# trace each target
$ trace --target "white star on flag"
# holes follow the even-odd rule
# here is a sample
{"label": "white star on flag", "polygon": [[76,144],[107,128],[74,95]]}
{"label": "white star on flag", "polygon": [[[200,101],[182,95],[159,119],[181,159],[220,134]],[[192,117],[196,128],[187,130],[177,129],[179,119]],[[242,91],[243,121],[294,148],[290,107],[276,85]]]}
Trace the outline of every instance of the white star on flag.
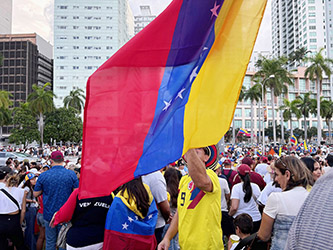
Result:
{"label": "white star on flag", "polygon": [[122,223],[122,227],[123,231],[125,229],[126,231],[129,225],[127,225],[126,221],[123,225]]}
{"label": "white star on flag", "polygon": [[150,219],[154,216],[152,214],[148,216],[148,219]]}
{"label": "white star on flag", "polygon": [[135,219],[138,220],[138,216],[135,216]]}
{"label": "white star on flag", "polygon": [[128,219],[131,223],[134,219],[129,216],[128,215]]}
{"label": "white star on flag", "polygon": [[190,82],[192,82],[193,78],[197,77],[198,74],[197,73],[198,66],[194,68],[190,76]]}
{"label": "white star on flag", "polygon": [[164,106],[163,111],[167,110],[169,108],[171,104],[171,101],[173,100],[168,101],[170,102],[164,101],[165,107]]}
{"label": "white star on flag", "polygon": [[204,47],[201,54],[200,53],[200,57],[202,57],[205,50],[208,50],[208,47]]}
{"label": "white star on flag", "polygon": [[178,98],[183,99],[182,93],[185,91],[185,88],[184,88],[178,92],[177,97]]}

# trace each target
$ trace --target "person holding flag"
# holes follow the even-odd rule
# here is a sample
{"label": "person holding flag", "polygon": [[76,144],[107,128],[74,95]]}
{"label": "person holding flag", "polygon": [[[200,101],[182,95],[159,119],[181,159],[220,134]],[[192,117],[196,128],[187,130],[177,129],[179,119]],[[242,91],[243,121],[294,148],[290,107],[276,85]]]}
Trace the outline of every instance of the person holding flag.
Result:
{"label": "person holding flag", "polygon": [[296,147],[298,144],[297,139],[295,135],[292,135],[291,140],[290,138],[290,142],[294,144]]}
{"label": "person holding flag", "polygon": [[187,162],[189,171],[189,175],[183,177],[180,182],[179,187],[179,192],[177,204],[178,211],[175,213],[170,226],[163,240],[158,246],[158,250],[165,250],[169,249],[171,239],[179,232],[179,244],[181,249],[224,249],[222,240],[221,217],[221,190],[218,178],[214,171],[218,168],[217,159],[217,150],[214,145],[208,147],[191,149],[185,154],[184,158]]}

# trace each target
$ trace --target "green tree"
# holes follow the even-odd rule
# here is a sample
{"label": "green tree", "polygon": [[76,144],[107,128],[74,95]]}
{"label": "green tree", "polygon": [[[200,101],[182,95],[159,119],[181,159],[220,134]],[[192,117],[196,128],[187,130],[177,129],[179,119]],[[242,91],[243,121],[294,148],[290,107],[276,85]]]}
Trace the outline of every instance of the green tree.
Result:
{"label": "green tree", "polygon": [[313,93],[309,92],[307,94],[306,92],[303,96],[301,95],[297,96],[296,99],[300,101],[297,104],[297,108],[299,109],[303,116],[304,120],[304,138],[306,142],[307,140],[307,130],[308,132],[307,123],[307,119],[309,116],[311,112],[312,114],[316,106],[316,100],[311,98],[310,95]]}
{"label": "green tree", "polygon": [[332,133],[331,123],[333,115],[333,101],[324,99],[324,100],[321,101],[321,115],[325,120],[328,127],[329,142],[331,143],[332,141],[332,137],[331,133]]}
{"label": "green tree", "polygon": [[259,102],[261,99],[262,94],[261,93],[261,85],[257,83],[258,84],[253,85],[249,90],[245,92],[244,99],[246,100],[250,100],[251,102],[251,143],[254,143],[253,139],[254,133],[254,102]]}
{"label": "green tree", "polygon": [[316,127],[313,127],[309,128],[307,132],[308,136],[310,139],[311,141],[312,137],[315,137],[313,136],[317,135],[317,128]]}
{"label": "green tree", "polygon": [[329,68],[331,63],[332,65],[333,61],[332,59],[324,58],[323,54],[322,53],[324,49],[322,48],[319,52],[310,57],[306,58],[306,61],[310,63],[311,65],[306,69],[305,73],[305,77],[309,77],[308,78],[313,81],[316,81],[317,91],[317,116],[318,124],[317,129],[318,127],[317,134],[317,141],[318,145],[320,145],[321,139],[321,126],[320,113],[321,115],[320,108],[320,98],[322,90],[322,81],[324,77],[324,73],[329,79],[333,71]]}
{"label": "green tree", "polygon": [[273,134],[274,146],[276,143],[276,132],[275,111],[275,104],[274,97],[280,96],[282,93],[287,92],[287,85],[291,85],[294,83],[291,79],[292,76],[290,72],[285,68],[288,60],[284,57],[274,59],[270,59],[263,57],[256,63],[258,70],[254,75],[253,78],[257,82],[261,80],[264,88],[264,92],[266,93],[268,88],[271,93],[272,118],[273,126]]}
{"label": "green tree", "polygon": [[300,119],[302,115],[301,111],[299,110],[297,106],[300,102],[300,100],[296,99],[290,102],[287,98],[283,100],[283,104],[284,105],[280,106],[280,110],[283,111],[283,117],[285,121],[290,121],[290,133],[291,137],[293,135],[292,120],[293,114],[295,115],[297,119]]}
{"label": "green tree", "polygon": [[296,66],[300,66],[305,59],[307,55],[310,51],[306,50],[308,49],[304,47],[303,47],[296,49],[296,50],[289,54],[288,58],[291,64],[292,63],[296,62]]}
{"label": "green tree", "polygon": [[14,109],[13,123],[14,123],[16,127],[12,129],[11,134],[8,140],[12,143],[18,144],[22,144],[26,145],[31,142],[40,140],[40,133],[39,133],[37,125],[35,116],[29,108],[27,103],[23,103],[20,107]]}
{"label": "green tree", "polygon": [[35,84],[32,86],[33,90],[33,92],[28,96],[28,100],[29,106],[33,113],[38,116],[39,123],[40,139],[41,144],[42,146],[44,142],[43,138],[44,126],[44,114],[47,112],[51,112],[54,108],[53,97],[55,97],[54,93],[50,90],[47,90],[47,88],[52,85],[50,83],[46,83],[43,87],[39,87],[39,86]]}
{"label": "green tree", "polygon": [[2,138],[2,132],[3,126],[5,126],[11,124],[12,120],[12,111],[7,108],[1,107],[0,110],[0,141]]}
{"label": "green tree", "polygon": [[84,99],[85,101],[84,91],[81,89],[77,89],[75,90],[71,90],[69,95],[64,98],[64,107],[72,107],[79,111],[80,114],[84,106]]}
{"label": "green tree", "polygon": [[45,124],[45,142],[52,143],[55,141],[53,140],[66,142],[68,141],[73,142],[79,142],[82,140],[82,136],[83,126],[82,121],[78,114],[77,110],[71,107],[67,108],[62,108],[56,109],[46,115]]}
{"label": "green tree", "polygon": [[11,102],[10,97],[12,97],[12,94],[10,92],[2,90],[0,90],[0,108],[3,108],[8,109],[8,107],[12,105],[12,100]]}

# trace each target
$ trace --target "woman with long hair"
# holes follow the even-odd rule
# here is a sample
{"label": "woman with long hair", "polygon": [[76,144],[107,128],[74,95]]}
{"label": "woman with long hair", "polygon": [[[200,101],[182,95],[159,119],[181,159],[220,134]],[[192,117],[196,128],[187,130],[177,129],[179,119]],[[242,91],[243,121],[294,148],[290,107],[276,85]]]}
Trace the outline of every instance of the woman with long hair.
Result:
{"label": "woman with long hair", "polygon": [[284,249],[289,230],[297,214],[308,195],[307,186],[309,185],[313,185],[313,178],[310,171],[301,160],[292,156],[286,156],[288,157],[280,158],[273,163],[273,167],[275,172],[275,176],[274,180],[280,185],[282,192],[277,192],[273,193],[269,196],[263,213],[262,220],[258,234],[258,238],[263,241],[268,241],[272,237],[272,241],[271,250]]}
{"label": "woman with long hair", "polygon": [[129,250],[151,250],[155,249],[157,244],[154,232],[157,220],[157,209],[156,204],[148,186],[142,183],[141,177],[140,177],[127,183],[120,187],[120,190],[116,196],[108,212],[105,227],[104,243],[103,250],[120,250],[124,249]]}
{"label": "woman with long hair", "polygon": [[[23,233],[21,226],[23,222],[26,208],[26,192],[22,189],[17,187],[20,179],[18,175],[14,174],[16,175],[6,176],[6,186],[0,190],[0,196],[0,249],[7,249],[8,242],[7,239],[10,239],[13,243],[17,250],[27,249],[24,244],[24,240]],[[0,171],[0,175],[2,174]]]}
{"label": "woman with long hair", "polygon": [[322,176],[322,167],[319,162],[310,157],[302,157],[301,160],[311,172],[313,177],[314,182]]}
{"label": "woman with long hair", "polygon": [[34,230],[35,222],[37,214],[38,207],[38,203],[37,199],[33,196],[33,190],[37,180],[37,176],[32,173],[29,173],[25,175],[24,180],[25,181],[22,187],[27,193],[26,200],[26,210],[25,217],[26,227],[24,235],[25,240],[25,244],[31,249],[36,249],[36,240],[34,234]]}
{"label": "woman with long hair", "polygon": [[251,168],[245,164],[241,164],[237,170],[239,177],[240,175],[241,183],[235,184],[232,189],[231,196],[231,205],[229,215],[235,217],[240,214],[245,213],[249,214],[252,218],[253,222],[253,232],[256,232],[259,228],[261,220],[261,215],[259,211],[258,206],[256,202],[257,199],[260,195],[260,189],[258,185],[254,183],[251,183],[250,176]]}

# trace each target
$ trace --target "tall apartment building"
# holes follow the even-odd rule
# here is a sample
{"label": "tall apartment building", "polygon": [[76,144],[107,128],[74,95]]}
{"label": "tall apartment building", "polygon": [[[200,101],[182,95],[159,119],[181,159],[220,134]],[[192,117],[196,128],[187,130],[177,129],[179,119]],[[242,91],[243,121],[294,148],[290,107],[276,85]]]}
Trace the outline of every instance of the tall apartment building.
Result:
{"label": "tall apartment building", "polygon": [[135,32],[136,35],[138,33],[152,21],[156,18],[156,15],[152,15],[151,10],[149,5],[142,5],[144,6],[140,6],[140,15],[134,16]]}
{"label": "tall apartment building", "polygon": [[1,0],[0,3],[0,34],[10,34],[12,31],[12,0]]}
{"label": "tall apartment building", "polygon": [[[12,95],[13,106],[18,108],[21,102],[26,102],[28,96],[32,91],[32,85],[35,84],[42,85],[53,80],[53,73],[52,46],[39,36],[34,33],[32,34],[22,34],[0,35],[0,52],[3,56],[3,63],[0,67],[0,90],[4,90],[9,91]],[[3,134],[8,134],[11,128],[12,127],[3,127]]]}
{"label": "tall apartment building", "polygon": [[86,83],[89,76],[101,65],[108,59],[124,44],[134,35],[134,21],[132,13],[127,0],[97,0],[93,1],[87,0],[55,0],[54,7],[54,92],[57,96],[54,103],[58,107],[63,106],[63,100],[72,90],[80,88],[85,91]]}
{"label": "tall apartment building", "polygon": [[[332,59],[333,59],[333,0],[327,0],[325,1],[326,7],[325,5],[326,11],[326,25],[327,29],[326,33],[327,49],[327,56]],[[333,75],[331,77],[331,90],[333,90]],[[331,98],[333,101],[333,91],[331,93]]]}
{"label": "tall apartment building", "polygon": [[289,54],[297,49],[297,48],[304,47],[313,52],[317,51],[321,48],[325,48],[323,55],[328,57],[326,35],[327,31],[326,18],[326,6],[325,2],[330,1],[316,0],[272,0],[272,46],[273,54],[275,57]]}

